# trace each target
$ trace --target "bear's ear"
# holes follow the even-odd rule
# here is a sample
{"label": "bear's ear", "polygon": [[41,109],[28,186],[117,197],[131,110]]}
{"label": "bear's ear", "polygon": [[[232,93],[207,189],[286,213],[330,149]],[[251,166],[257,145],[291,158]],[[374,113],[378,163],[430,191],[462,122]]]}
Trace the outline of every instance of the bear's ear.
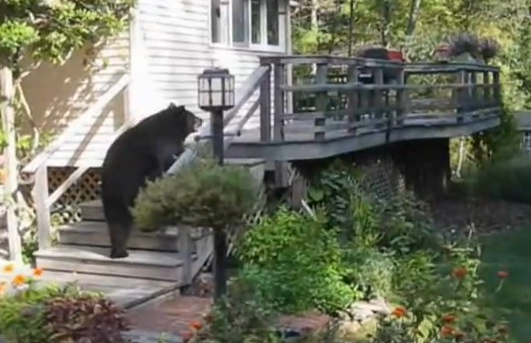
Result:
{"label": "bear's ear", "polygon": [[169,104],[168,109],[172,109],[177,107],[173,102],[169,102],[171,103]]}
{"label": "bear's ear", "polygon": [[171,102],[168,107],[168,109],[177,109],[181,111],[184,111],[185,109],[186,108],[182,105],[178,106],[174,104],[176,103]]}

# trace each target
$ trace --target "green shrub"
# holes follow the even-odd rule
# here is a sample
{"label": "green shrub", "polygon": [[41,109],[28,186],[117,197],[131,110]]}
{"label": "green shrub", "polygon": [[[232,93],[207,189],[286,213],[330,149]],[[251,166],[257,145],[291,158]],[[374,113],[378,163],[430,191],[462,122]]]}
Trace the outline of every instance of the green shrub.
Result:
{"label": "green shrub", "polygon": [[525,154],[521,154],[515,157],[486,163],[467,178],[474,193],[484,196],[511,201],[527,203],[531,203],[531,156]]}
{"label": "green shrub", "polygon": [[258,292],[264,300],[272,304],[276,310],[284,312],[296,312],[315,308],[328,312],[333,312],[344,307],[355,298],[356,294],[351,287],[343,281],[344,273],[341,262],[342,252],[336,237],[336,232],[326,228],[322,219],[314,219],[281,207],[276,213],[262,218],[261,222],[247,231],[243,236],[238,248],[238,256],[244,265],[243,272],[247,279],[254,280]]}
{"label": "green shrub", "polygon": [[254,208],[258,198],[258,185],[249,170],[244,167],[232,165],[218,165],[213,159],[203,159],[191,163],[175,174],[167,175],[149,183],[138,195],[133,212],[136,224],[145,231],[152,231],[157,229],[162,225],[169,225],[182,224],[197,227],[209,227],[223,229],[230,225],[237,225],[241,219]]}

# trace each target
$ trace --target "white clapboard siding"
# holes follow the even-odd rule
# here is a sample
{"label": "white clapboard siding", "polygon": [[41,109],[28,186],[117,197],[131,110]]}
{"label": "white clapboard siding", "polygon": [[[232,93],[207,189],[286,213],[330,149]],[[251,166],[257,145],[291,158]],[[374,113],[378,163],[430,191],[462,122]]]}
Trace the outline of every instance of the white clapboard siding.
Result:
{"label": "white clapboard siding", "polygon": [[[96,164],[92,158],[101,151],[105,152],[114,138],[116,130],[124,124],[124,108],[125,100],[123,90],[99,113],[95,113],[82,127],[54,152],[47,162],[48,166],[77,166],[82,165],[99,166],[101,157],[96,158]],[[98,53],[95,63],[99,68],[93,70],[91,77],[87,81],[85,87],[79,90],[79,104],[78,115],[80,115],[92,105],[128,71],[129,57],[129,35],[127,31],[117,37],[108,41],[103,49]]]}
{"label": "white clapboard siding", "polygon": [[[135,89],[133,116],[136,121],[151,114],[172,102],[178,105],[183,105],[204,119],[208,119],[208,114],[197,108],[197,76],[205,69],[211,67],[228,68],[235,77],[236,90],[243,84],[254,70],[259,67],[259,56],[275,55],[283,52],[254,51],[246,49],[210,45],[209,16],[209,0],[138,0],[134,33],[133,57],[138,61],[132,64],[131,75]],[[55,152],[48,162],[49,166],[100,166],[106,151],[116,136],[116,131],[123,122],[124,114],[119,112],[124,110],[123,105],[124,99],[122,94],[115,98],[106,111],[95,117],[77,133],[68,138],[68,142]],[[123,72],[125,64],[114,62],[121,56],[113,46],[108,46],[103,52],[112,63],[104,70],[94,74],[91,79],[96,81],[87,93],[92,97],[80,102],[84,107],[94,102],[94,97],[108,89],[118,69]],[[238,117],[244,116],[258,96],[258,90],[242,108],[235,119],[226,130],[230,132],[238,123]],[[255,116],[249,120],[245,128],[259,127],[259,111],[256,111]],[[129,38],[124,33],[123,38]]]}

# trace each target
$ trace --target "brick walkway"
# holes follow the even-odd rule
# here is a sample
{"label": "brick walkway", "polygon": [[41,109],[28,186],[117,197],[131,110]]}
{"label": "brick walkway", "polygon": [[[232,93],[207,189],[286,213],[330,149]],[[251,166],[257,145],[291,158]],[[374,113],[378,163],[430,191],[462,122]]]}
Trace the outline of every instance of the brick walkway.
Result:
{"label": "brick walkway", "polygon": [[[181,331],[189,329],[189,321],[196,319],[201,319],[204,314],[209,310],[212,300],[207,298],[192,296],[178,296],[178,297],[147,305],[134,309],[128,311],[128,316],[134,329],[179,335]],[[318,330],[324,327],[329,320],[328,316],[315,312],[309,312],[299,316],[285,316],[281,317],[280,324],[291,328],[300,332],[305,332]]]}

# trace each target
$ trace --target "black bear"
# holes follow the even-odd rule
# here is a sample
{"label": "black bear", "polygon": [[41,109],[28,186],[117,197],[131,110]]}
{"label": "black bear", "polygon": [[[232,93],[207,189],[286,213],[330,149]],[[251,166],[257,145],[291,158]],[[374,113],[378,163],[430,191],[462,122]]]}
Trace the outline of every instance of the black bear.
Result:
{"label": "black bear", "polygon": [[144,119],[124,132],[112,143],[105,156],[102,168],[101,181],[101,194],[104,213],[108,227],[111,245],[110,258],[117,258],[128,257],[127,242],[133,223],[133,219],[130,208],[132,207],[140,189],[146,184],[146,180],[152,180],[161,176],[172,164],[177,156],[183,152],[185,138],[201,125],[202,121],[192,113],[186,110],[184,106],[177,106],[171,103],[169,107]]}

